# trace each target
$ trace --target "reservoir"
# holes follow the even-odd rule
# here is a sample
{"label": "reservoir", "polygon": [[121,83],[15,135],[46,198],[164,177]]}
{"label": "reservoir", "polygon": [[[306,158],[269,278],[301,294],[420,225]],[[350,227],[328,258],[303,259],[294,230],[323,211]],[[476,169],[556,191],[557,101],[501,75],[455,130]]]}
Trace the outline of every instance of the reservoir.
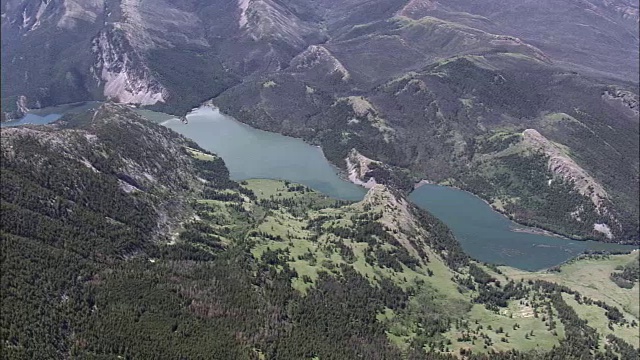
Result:
{"label": "reservoir", "polygon": [[27,113],[24,117],[20,119],[15,121],[3,122],[0,123],[0,127],[14,126],[25,125],[29,124],[32,125],[40,125],[47,124],[56,120],[60,118],[62,115],[55,113],[43,115],[39,115],[31,113]]}
{"label": "reservoir", "polygon": [[221,113],[216,109],[201,107],[188,115],[188,125],[175,118],[161,123],[165,126],[195,141],[202,147],[221,156],[229,169],[232,179],[239,180],[258,178],[280,179],[303,184],[334,198],[357,201],[363,198],[366,190],[359,186],[343,180],[337,175],[337,171],[324,157],[321,149],[310,145],[299,139],[255,129]]}
{"label": "reservoir", "polygon": [[527,228],[512,221],[503,215],[495,211],[485,202],[470,193],[449,187],[428,184],[419,187],[410,194],[409,199],[418,206],[427,210],[447,224],[461,244],[466,253],[478,260],[490,263],[507,265],[526,270],[534,271],[555,266],[588,250],[629,251],[637,247],[617,244],[608,244],[592,241],[579,241],[513,230]]}
{"label": "reservoir", "polygon": [[[194,140],[202,147],[223,157],[233,179],[268,178],[286,180],[303,184],[334,198],[357,201],[362,199],[366,190],[339,177],[335,168],[326,160],[321,150],[298,139],[256,129],[239,122],[215,109],[203,107],[190,112],[187,125],[172,116],[139,109],[140,114]],[[475,259],[489,263],[506,265],[525,270],[533,271],[555,266],[574,257],[587,250],[629,251],[638,247],[585,241],[577,241],[551,236],[514,231],[514,229],[526,229],[493,210],[490,206],[474,195],[453,188],[434,185],[423,185],[410,194],[409,199],[418,206],[430,212],[447,224],[468,254]],[[60,117],[60,113],[30,114],[39,118],[26,118],[6,125],[19,125],[28,121],[42,123],[48,123]]]}
{"label": "reservoir", "polygon": [[50,123],[61,118],[63,114],[75,113],[88,110],[101,104],[99,103],[101,102],[89,101],[87,102],[73,103],[33,110],[29,111],[24,117],[16,121],[4,122],[0,123],[0,127],[26,125],[28,124],[33,125],[41,125]]}
{"label": "reservoir", "polygon": [[[233,179],[267,178],[280,179],[301,183],[332,197],[350,200],[361,200],[366,190],[338,177],[335,168],[328,163],[321,150],[300,140],[278,134],[255,129],[221,113],[217,109],[200,108],[188,115],[188,125],[176,119],[166,121],[162,124],[196,141],[200,146],[221,156],[225,161]],[[485,262],[512,266],[520,269],[533,271],[557,265],[574,257],[587,250],[631,250],[637,247],[586,241],[575,241],[552,236],[513,231],[526,228],[513,222],[503,215],[495,211],[486,203],[472,194],[453,188],[434,185],[423,185],[410,194],[409,199],[418,206],[432,213],[450,227],[466,252],[475,259]]]}

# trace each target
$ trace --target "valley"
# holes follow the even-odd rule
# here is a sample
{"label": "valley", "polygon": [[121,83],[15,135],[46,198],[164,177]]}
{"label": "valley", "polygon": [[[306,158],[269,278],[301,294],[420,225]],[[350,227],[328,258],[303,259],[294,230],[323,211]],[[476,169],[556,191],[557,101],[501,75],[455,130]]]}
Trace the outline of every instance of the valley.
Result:
{"label": "valley", "polygon": [[[149,0],[43,1],[8,0],[2,4],[2,119],[18,118],[29,110],[72,102],[110,99],[180,116],[209,101],[223,112],[255,128],[293,136],[322,147],[329,162],[346,172],[345,158],[353,151],[387,166],[386,184],[409,190],[405,176],[449,184],[473,193],[518,222],[573,238],[632,244],[638,244],[638,181],[639,161],[638,82],[638,6],[631,0],[493,1],[478,3],[465,1],[395,0],[302,1],[278,0],[154,2]],[[37,57],[31,49],[44,49]]]}
{"label": "valley", "polygon": [[[601,278],[597,292],[589,292],[589,282],[576,287],[574,267],[605,261],[593,271],[624,271],[616,265],[633,264],[633,255],[578,260],[562,267],[559,273],[529,273],[470,260],[445,224],[409,202],[402,193],[379,183],[371,188],[361,201],[336,200],[290,181],[261,179],[231,180],[224,161],[198,144],[119,105],[105,104],[95,111],[66,116],[51,125],[2,128],[2,232],[2,349],[9,358],[35,358],[46,356],[151,358],[176,356],[230,358],[406,359],[463,357],[477,359],[537,359],[539,355],[572,358],[596,355],[608,359],[637,357],[637,315],[627,303],[638,286],[636,274],[629,290]],[[596,293],[617,287],[615,299],[599,297]],[[39,310],[46,314],[36,322],[30,320]]]}
{"label": "valley", "polygon": [[[336,172],[341,171],[330,165],[320,149],[296,139],[251,128],[209,107],[202,107],[187,114],[187,125],[170,115],[144,110],[136,110],[140,115],[165,126],[193,140],[202,147],[219,155],[229,169],[231,179],[238,181],[256,178],[279,179],[302,184],[333,198],[356,201],[362,199],[367,190],[346,181]],[[457,189],[426,184],[409,193],[408,199],[418,206],[433,213],[451,229],[467,254],[475,259],[497,265],[508,265],[516,268],[532,271],[550,268],[573,258],[586,251],[603,252],[630,251],[638,247],[628,245],[608,244],[589,240],[577,241],[546,234],[540,234],[534,229],[523,227],[513,222],[496,212],[480,199]]]}
{"label": "valley", "polygon": [[[187,115],[188,125],[173,119],[162,124],[196,141],[200,146],[221,156],[229,168],[231,177],[235,180],[258,178],[282,179],[287,181],[301,183],[329,196],[349,200],[361,200],[364,193],[363,189],[353,185],[336,176],[336,169],[330,166],[319,150],[298,140],[249,128],[222,114],[217,110],[202,108]],[[587,250],[608,251],[630,251],[636,247],[630,246],[564,239],[551,236],[513,231],[519,226],[494,211],[479,199],[455,189],[425,185],[411,192],[409,199],[422,208],[433,213],[449,226],[466,252],[475,258],[490,263],[508,265],[527,270],[537,270],[557,265]]]}
{"label": "valley", "polygon": [[634,0],[1,0],[0,16],[0,358],[5,359],[463,360],[640,360],[640,56],[640,7]]}
{"label": "valley", "polygon": [[365,193],[365,189],[340,179],[336,174],[336,169],[325,159],[322,149],[310,145],[301,140],[255,129],[221,113],[218,109],[202,107],[188,114],[188,123],[184,124],[175,118],[161,124],[197,142],[200,146],[221,156],[229,168],[231,176],[234,180],[242,180],[250,178],[262,178],[281,179],[304,184],[332,197],[347,200],[361,200]]}

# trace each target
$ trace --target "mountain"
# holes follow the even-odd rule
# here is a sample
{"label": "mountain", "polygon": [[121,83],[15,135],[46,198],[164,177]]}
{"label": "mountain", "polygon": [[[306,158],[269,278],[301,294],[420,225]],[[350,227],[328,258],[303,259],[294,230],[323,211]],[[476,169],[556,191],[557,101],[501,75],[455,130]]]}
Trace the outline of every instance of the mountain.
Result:
{"label": "mountain", "polygon": [[[230,181],[223,161],[182,136],[147,121],[122,105],[106,104],[94,111],[67,116],[50,125],[7,128],[1,132],[1,270],[0,346],[5,359],[71,358],[376,359],[450,359],[459,356],[470,359],[510,359],[571,358],[628,359],[638,355],[638,313],[632,296],[638,290],[637,254],[620,256],[592,255],[549,273],[528,273],[477,263],[466,256],[447,228],[431,215],[411,205],[400,192],[381,184],[373,185],[362,202],[335,201],[298,184],[271,180]],[[600,274],[577,290],[573,281],[586,260]]]}
{"label": "mountain", "polygon": [[638,243],[639,234],[640,127],[638,117],[638,4],[630,0],[492,1],[378,0],[318,1],[265,0],[160,2],[142,0],[46,1],[2,1],[2,117],[14,117],[30,108],[91,99],[111,99],[181,115],[210,98],[223,111],[254,127],[300,137],[322,146],[328,159],[343,170],[352,150],[383,164],[394,174],[383,174],[384,179],[406,177],[401,189],[409,189],[411,181],[421,179],[456,186],[475,193],[515,220],[575,238],[592,238],[604,241]]}

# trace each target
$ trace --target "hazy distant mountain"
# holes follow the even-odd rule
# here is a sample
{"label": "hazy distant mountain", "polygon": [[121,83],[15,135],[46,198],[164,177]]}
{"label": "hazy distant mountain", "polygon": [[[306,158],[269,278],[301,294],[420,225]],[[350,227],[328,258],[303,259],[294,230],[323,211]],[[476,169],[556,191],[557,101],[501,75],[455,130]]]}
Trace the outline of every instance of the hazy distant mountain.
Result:
{"label": "hazy distant mountain", "polygon": [[[276,72],[289,68],[292,59],[317,50],[320,45],[348,71],[353,73],[352,81],[369,83],[404,73],[453,56],[510,52],[531,55],[537,59],[590,73],[637,81],[638,69],[638,6],[631,0],[603,1],[591,0],[537,1],[455,1],[405,0],[295,1],[285,0],[193,1],[97,0],[85,1],[63,0],[31,1],[7,0],[2,2],[2,99],[26,96],[25,107],[36,107],[76,100],[108,98],[144,105],[181,99],[185,89],[197,90],[182,84],[197,79],[208,84],[208,95],[214,94],[254,73]],[[176,76],[179,69],[187,76]]]}
{"label": "hazy distant mountain", "polygon": [[2,1],[2,116],[15,116],[26,109],[82,100],[109,98],[181,114],[209,98],[227,112],[256,127],[295,135],[323,145],[327,157],[340,167],[353,147],[366,156],[411,171],[413,176],[443,181],[471,190],[516,219],[569,235],[628,241],[638,240],[639,121],[638,116],[638,4],[631,0],[490,1],[370,0],[331,1],[256,0],[166,1],[125,0],[51,1]]}

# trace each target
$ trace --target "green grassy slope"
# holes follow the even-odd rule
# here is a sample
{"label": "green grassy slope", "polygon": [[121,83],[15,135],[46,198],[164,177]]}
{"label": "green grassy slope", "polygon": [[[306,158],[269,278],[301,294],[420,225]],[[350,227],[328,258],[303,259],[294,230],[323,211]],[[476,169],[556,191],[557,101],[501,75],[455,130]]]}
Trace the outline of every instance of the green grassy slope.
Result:
{"label": "green grassy slope", "polygon": [[[109,105],[50,126],[20,128],[2,132],[2,253],[0,329],[2,352],[9,359],[56,357],[97,358],[130,358],[339,359],[446,359],[463,354],[474,359],[533,359],[542,353],[555,358],[584,358],[600,352],[608,360],[637,354],[633,337],[601,328],[601,313],[583,311],[571,302],[575,297],[602,310],[613,328],[637,329],[627,315],[619,316],[614,308],[578,297],[575,291],[549,282],[510,281],[487,267],[469,260],[444,224],[410,204],[398,191],[379,185],[371,189],[363,201],[354,203],[330,199],[301,185],[267,180],[231,181],[223,160],[165,128],[146,122],[125,108]],[[599,335],[610,335],[605,343]]]}
{"label": "green grassy slope", "polygon": [[612,279],[612,274],[616,273],[618,268],[639,263],[637,251],[628,255],[617,255],[607,256],[589,255],[570,262],[560,267],[559,271],[541,272],[525,272],[510,268],[504,269],[504,273],[510,277],[517,279],[538,279],[555,282],[572,288],[595,300],[600,300],[620,307],[620,309],[638,319],[640,315],[640,300],[638,296],[639,291],[637,279],[632,282],[633,287],[627,288],[618,286]]}
{"label": "green grassy slope", "polygon": [[[322,146],[329,161],[344,169],[346,155],[354,148],[365,156],[392,166],[392,173],[375,179],[405,190],[411,189],[411,180],[447,181],[479,195],[521,223],[538,226],[567,236],[617,242],[638,243],[639,137],[637,75],[638,62],[637,7],[626,0],[540,1],[428,2],[401,0],[296,1],[268,0],[240,4],[221,0],[119,6],[120,0],[103,7],[79,4],[87,19],[77,20],[58,3],[47,3],[41,10],[35,2],[2,3],[2,119],[18,117],[28,109],[75,101],[104,99],[104,89],[117,88],[127,94],[109,94],[124,100],[150,91],[163,99],[151,108],[180,116],[210,99],[225,112],[252,126],[296,136]],[[519,134],[531,128],[563,148],[573,167],[594,180],[606,204],[589,204],[584,185],[573,185],[567,167],[540,166],[539,161],[523,154],[497,155],[485,142],[497,133]],[[531,171],[544,174],[529,182]],[[563,181],[547,182],[552,177]]]}

